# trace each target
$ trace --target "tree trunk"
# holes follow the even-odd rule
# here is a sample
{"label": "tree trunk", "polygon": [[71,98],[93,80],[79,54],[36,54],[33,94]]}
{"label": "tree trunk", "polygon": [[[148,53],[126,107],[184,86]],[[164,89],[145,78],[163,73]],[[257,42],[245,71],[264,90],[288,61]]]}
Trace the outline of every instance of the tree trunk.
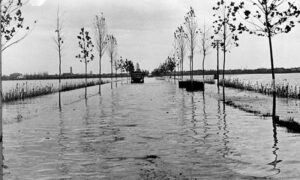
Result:
{"label": "tree trunk", "polygon": [[111,89],[113,89],[113,59],[111,56]]}
{"label": "tree trunk", "polygon": [[61,88],[62,90],[61,85],[61,57],[60,46],[59,48],[59,110],[61,110]]}
{"label": "tree trunk", "polygon": [[87,61],[85,57],[85,99],[87,99]]}
{"label": "tree trunk", "polygon": [[61,112],[61,31],[60,24],[59,11],[58,9],[57,20],[57,43],[58,47],[59,63],[59,109]]}
{"label": "tree trunk", "polygon": [[189,56],[190,60],[190,81],[192,81],[192,61],[191,58],[192,60],[191,56]]}
{"label": "tree trunk", "polygon": [[217,84],[219,90],[219,84],[220,86],[219,79],[219,40],[217,43]]}
{"label": "tree trunk", "polygon": [[203,55],[202,68],[203,84],[205,80],[205,75],[204,71],[205,67],[204,69],[205,57],[205,55]]}
{"label": "tree trunk", "polygon": [[99,58],[99,93],[101,96],[101,81],[102,83],[101,76],[101,56],[102,56],[100,53]]}
{"label": "tree trunk", "polygon": [[117,72],[117,68],[116,70],[116,75],[115,73],[116,83],[116,89],[117,87],[117,79],[118,81]]}
{"label": "tree trunk", "polygon": [[181,78],[183,81],[183,61],[184,59],[183,52],[181,52]]}
{"label": "tree trunk", "polygon": [[225,70],[226,56],[226,35],[227,37],[226,30],[226,23],[224,19],[224,27],[223,42],[223,54],[224,56],[223,59],[224,57],[223,62],[223,78],[222,83],[223,81],[222,85],[223,83],[223,87],[224,89],[225,81]]}
{"label": "tree trunk", "polygon": [[271,33],[269,29],[268,41],[269,40],[270,56],[271,63],[272,79],[272,90],[275,91],[275,79],[274,64],[273,53],[272,40]]}
{"label": "tree trunk", "polygon": [[61,110],[61,88],[62,90],[61,85],[61,50],[60,41],[60,37],[59,33],[61,32],[58,32],[58,42],[59,48],[58,46],[59,58],[59,110]]}
{"label": "tree trunk", "polygon": [[224,54],[223,61],[223,71],[222,80],[223,78],[222,82],[223,88],[225,84],[225,70],[226,56],[226,48],[224,45],[224,49],[223,52],[224,50],[223,56]]}
{"label": "tree trunk", "polygon": [[193,82],[193,54],[191,57],[191,65],[192,63],[191,70],[192,80]]}
{"label": "tree trunk", "polygon": [[[2,97],[3,99],[2,90],[2,31],[0,31],[0,167],[0,175],[2,178],[3,174],[3,130],[2,123],[3,125],[2,119],[3,113],[2,104],[3,106]],[[2,7],[2,0],[0,0],[0,7]],[[0,8],[0,14],[2,15],[2,8]],[[0,18],[0,22],[2,21],[2,17],[1,15]]]}
{"label": "tree trunk", "polygon": [[[265,22],[267,30],[268,36],[269,45],[270,53],[271,66],[272,76],[272,91],[275,92],[275,80],[274,63],[273,54],[272,39],[272,35],[270,27],[271,26],[269,21],[268,14],[269,16],[269,11],[266,10],[265,13]],[[265,7],[265,9],[268,9],[268,6],[266,2]]]}

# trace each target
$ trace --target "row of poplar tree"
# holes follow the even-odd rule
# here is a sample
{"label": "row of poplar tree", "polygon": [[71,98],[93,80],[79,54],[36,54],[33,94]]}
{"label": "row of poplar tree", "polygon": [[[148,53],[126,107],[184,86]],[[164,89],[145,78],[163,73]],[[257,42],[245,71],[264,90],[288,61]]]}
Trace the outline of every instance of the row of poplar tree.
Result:
{"label": "row of poplar tree", "polygon": [[[274,58],[273,55],[273,37],[279,34],[288,33],[300,22],[299,16],[300,12],[298,7],[293,1],[287,0],[246,0],[248,1],[239,0],[235,1],[219,0],[212,9],[213,9],[213,22],[210,24],[205,24],[199,28],[196,15],[195,10],[191,7],[184,17],[184,23],[178,27],[174,33],[174,50],[171,56],[168,57],[166,63],[171,60],[176,64],[183,77],[183,64],[186,53],[187,50],[190,63],[190,77],[193,81],[193,62],[196,47],[200,47],[199,51],[202,55],[202,70],[203,82],[204,80],[204,72],[205,60],[208,53],[214,48],[218,50],[221,49],[223,53],[223,80],[224,78],[226,59],[226,53],[228,53],[231,48],[239,46],[239,39],[241,34],[246,33],[267,38],[269,44],[269,48],[272,76],[272,87],[275,88]],[[217,61],[217,71],[219,74],[219,61]]]}

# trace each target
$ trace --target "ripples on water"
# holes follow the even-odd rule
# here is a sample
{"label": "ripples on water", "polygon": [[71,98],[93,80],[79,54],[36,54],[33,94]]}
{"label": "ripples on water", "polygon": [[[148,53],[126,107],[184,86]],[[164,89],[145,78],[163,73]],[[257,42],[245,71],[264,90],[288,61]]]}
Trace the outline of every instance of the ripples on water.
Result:
{"label": "ripples on water", "polygon": [[[77,90],[63,94],[63,109],[61,113],[57,109],[56,95],[51,95],[26,101],[21,104],[10,104],[5,106],[6,123],[4,127],[4,148],[5,164],[9,167],[4,170],[6,179],[190,179],[194,178],[207,179],[250,179],[254,177],[291,178],[299,177],[300,159],[297,150],[300,146],[299,135],[286,133],[285,129],[273,127],[271,119],[265,119],[248,114],[224,105],[215,95],[215,87],[207,85],[207,92],[203,93],[189,93],[184,90],[178,89],[174,82],[158,81],[151,79],[147,79],[146,83],[141,85],[125,85],[116,89],[110,90],[110,85],[104,85],[103,97],[96,95],[97,87],[88,88],[91,97],[86,101],[82,98],[83,90]],[[20,112],[23,117],[21,121],[15,121],[9,120]]]}

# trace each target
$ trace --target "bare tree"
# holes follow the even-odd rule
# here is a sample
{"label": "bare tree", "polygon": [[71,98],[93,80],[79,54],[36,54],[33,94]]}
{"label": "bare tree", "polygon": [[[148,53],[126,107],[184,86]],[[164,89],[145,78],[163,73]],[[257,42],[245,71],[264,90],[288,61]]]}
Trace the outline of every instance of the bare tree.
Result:
{"label": "bare tree", "polygon": [[[220,44],[223,49],[223,85],[224,87],[225,72],[226,58],[226,54],[231,47],[234,46],[238,47],[238,41],[239,39],[236,31],[237,29],[237,25],[235,24],[236,18],[236,14],[240,7],[240,5],[236,5],[233,1],[228,6],[224,0],[221,0],[217,2],[217,4],[213,9],[215,12],[213,16],[217,19],[213,22],[214,36],[211,37],[212,39],[217,40],[222,39]],[[216,48],[216,41],[213,41],[212,45]]]}
{"label": "bare tree", "polygon": [[56,36],[53,38],[58,52],[59,68],[59,108],[61,111],[61,88],[62,90],[61,83],[61,71],[62,53],[64,41],[63,32],[63,25],[60,15],[61,17],[60,12],[58,7],[57,13],[56,22],[56,28],[55,30]]}
{"label": "bare tree", "polygon": [[219,84],[220,86],[219,79],[219,49],[220,41],[222,40],[216,39],[212,42],[212,47],[216,49],[217,53],[217,69],[216,67],[217,74],[216,72],[217,83],[218,91],[219,89]]}
{"label": "bare tree", "polygon": [[93,44],[90,36],[88,31],[87,31],[83,28],[82,27],[79,34],[77,37],[78,41],[79,40],[78,44],[80,49],[80,52],[77,56],[76,54],[76,58],[80,59],[80,63],[81,62],[83,61],[85,65],[85,99],[87,99],[87,64],[92,61],[93,61],[94,57],[93,53],[92,55],[94,45]]}
{"label": "bare tree", "polygon": [[193,80],[193,60],[195,48],[197,43],[196,40],[198,31],[197,30],[198,24],[197,26],[196,16],[193,8],[191,7],[190,6],[190,11],[186,14],[185,18],[185,22],[184,22],[186,30],[186,36],[188,40],[188,45],[190,52],[190,56],[189,54],[190,60],[190,78],[192,82]]}
{"label": "bare tree", "polygon": [[179,64],[181,72],[181,78],[183,81],[183,67],[184,57],[186,53],[186,43],[187,43],[186,39],[187,37],[182,26],[181,26],[177,28],[177,29],[174,33],[175,43],[175,47],[176,53],[179,59]]}
{"label": "bare tree", "polygon": [[205,60],[207,55],[208,55],[211,48],[211,38],[209,34],[210,29],[207,28],[205,22],[202,30],[201,28],[199,31],[200,33],[200,52],[203,56],[202,63],[202,70],[203,82],[204,84],[205,75],[204,71],[205,69],[204,64],[205,66]]}
{"label": "bare tree", "polygon": [[13,45],[18,43],[22,40],[30,33],[30,29],[29,27],[24,25],[24,17],[23,17],[21,9],[24,5],[24,1],[20,0],[0,0],[0,20],[1,24],[0,31],[0,167],[1,165],[0,171],[0,175],[2,178],[3,172],[3,136],[2,117],[3,115],[2,110],[3,112],[2,105],[3,105],[2,98],[3,98],[2,93],[2,54],[5,50]]}
{"label": "bare tree", "polygon": [[107,45],[106,39],[107,33],[107,28],[105,18],[103,15],[103,13],[102,12],[100,16],[96,15],[94,21],[95,38],[96,46],[98,52],[99,58],[99,93],[101,96],[101,60],[103,55],[104,55]]}
{"label": "bare tree", "polygon": [[267,37],[269,45],[271,66],[272,74],[272,86],[275,91],[275,78],[272,39],[275,35],[283,33],[289,33],[295,25],[295,23],[300,14],[299,10],[295,3],[288,0],[248,0],[249,3],[247,9],[242,2],[243,9],[242,7],[243,12],[239,14],[241,14],[243,18],[247,22],[246,25],[241,23],[238,29],[241,32],[245,31],[251,34],[259,36]]}
{"label": "bare tree", "polygon": [[117,55],[117,42],[116,38],[112,35],[107,35],[107,39],[106,37],[107,43],[107,52],[110,59],[111,65],[111,88],[113,88],[113,64],[115,59]]}

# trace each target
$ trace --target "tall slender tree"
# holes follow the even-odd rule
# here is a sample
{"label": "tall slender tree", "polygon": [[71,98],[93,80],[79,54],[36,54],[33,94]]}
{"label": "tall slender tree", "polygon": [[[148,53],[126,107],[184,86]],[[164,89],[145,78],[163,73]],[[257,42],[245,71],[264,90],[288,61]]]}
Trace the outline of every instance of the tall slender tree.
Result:
{"label": "tall slender tree", "polygon": [[183,27],[181,25],[180,28],[179,26],[175,32],[174,31],[175,45],[176,53],[179,58],[179,64],[181,72],[181,80],[183,80],[183,66],[184,58],[186,53],[186,49],[187,39],[186,41],[187,36],[185,32]]}
{"label": "tall slender tree", "polygon": [[91,39],[89,32],[84,29],[86,28],[81,28],[81,29],[78,36],[77,36],[79,48],[80,48],[80,52],[77,56],[76,54],[76,58],[80,59],[80,62],[84,62],[85,66],[85,99],[87,99],[87,66],[89,62],[93,61],[94,57],[93,52],[92,54],[94,46]]}
{"label": "tall slender tree", "polygon": [[203,57],[202,62],[202,69],[203,83],[205,80],[205,72],[204,74],[205,68],[205,60],[207,55],[208,55],[211,48],[211,38],[209,34],[210,34],[210,29],[206,27],[206,24],[204,23],[203,27],[204,28],[199,30],[200,34],[200,53],[201,53]]}
{"label": "tall slender tree", "polygon": [[113,64],[115,59],[117,55],[117,42],[116,38],[112,35],[107,35],[106,42],[107,40],[107,52],[110,59],[111,65],[111,90],[113,87]]}
{"label": "tall slender tree", "polygon": [[244,32],[248,32],[252,35],[262,36],[263,37],[267,37],[269,45],[272,76],[272,86],[275,91],[275,78],[274,65],[273,44],[272,40],[275,35],[285,33],[289,33],[295,26],[298,18],[300,14],[299,8],[294,3],[289,0],[249,0],[246,4],[242,3],[242,7],[239,12],[243,18],[246,22],[240,24],[238,29],[240,33]]}
{"label": "tall slender tree", "polygon": [[[222,47],[223,51],[223,85],[224,87],[225,72],[226,58],[226,54],[231,47],[233,46],[237,47],[239,45],[238,42],[239,38],[238,37],[236,21],[236,15],[238,11],[242,6],[241,4],[236,4],[234,1],[229,4],[226,3],[225,0],[219,0],[216,6],[212,8],[215,12],[213,15],[215,19],[213,23],[214,34],[211,38],[214,40],[222,39],[220,45]],[[216,47],[216,41],[213,41],[213,46]]]}
{"label": "tall slender tree", "polygon": [[[3,51],[4,51],[13,45],[18,43],[24,39],[30,32],[30,30],[29,26],[25,26],[24,23],[25,18],[23,16],[22,12],[22,8],[24,5],[24,1],[20,0],[0,0],[0,21],[1,25],[0,30],[0,167],[1,165],[0,171],[0,175],[2,178],[3,172],[3,129],[2,124],[3,124],[2,120],[3,116],[3,105],[2,98],[3,100],[2,87],[2,60],[3,62],[2,55]],[[33,22],[36,23],[36,21]]]}
{"label": "tall slender tree", "polygon": [[57,49],[58,55],[59,65],[58,70],[59,68],[59,108],[61,111],[61,88],[62,90],[61,83],[61,72],[62,54],[63,46],[64,42],[63,29],[63,25],[59,9],[59,7],[58,6],[56,21],[56,27],[55,32],[56,34],[54,38],[53,38]]}
{"label": "tall slender tree", "polygon": [[184,26],[185,24],[186,31],[185,29],[187,39],[188,41],[188,45],[190,53],[189,55],[190,61],[190,78],[192,82],[193,80],[193,61],[195,48],[197,43],[196,38],[197,38],[198,30],[197,31],[198,25],[196,20],[196,16],[193,8],[191,6],[190,9],[188,13],[186,14],[185,19]]}
{"label": "tall slender tree", "polygon": [[98,52],[99,58],[99,93],[101,96],[101,60],[103,55],[104,55],[107,45],[106,37],[107,35],[107,27],[106,23],[105,18],[103,15],[103,13],[102,12],[100,16],[96,15],[94,21],[95,39],[96,44],[96,48]]}
{"label": "tall slender tree", "polygon": [[215,39],[212,43],[212,47],[216,49],[217,53],[217,64],[216,71],[217,85],[219,91],[219,84],[220,86],[219,79],[220,81],[219,77],[219,73],[220,75],[219,70],[219,49],[221,40],[217,39]]}

